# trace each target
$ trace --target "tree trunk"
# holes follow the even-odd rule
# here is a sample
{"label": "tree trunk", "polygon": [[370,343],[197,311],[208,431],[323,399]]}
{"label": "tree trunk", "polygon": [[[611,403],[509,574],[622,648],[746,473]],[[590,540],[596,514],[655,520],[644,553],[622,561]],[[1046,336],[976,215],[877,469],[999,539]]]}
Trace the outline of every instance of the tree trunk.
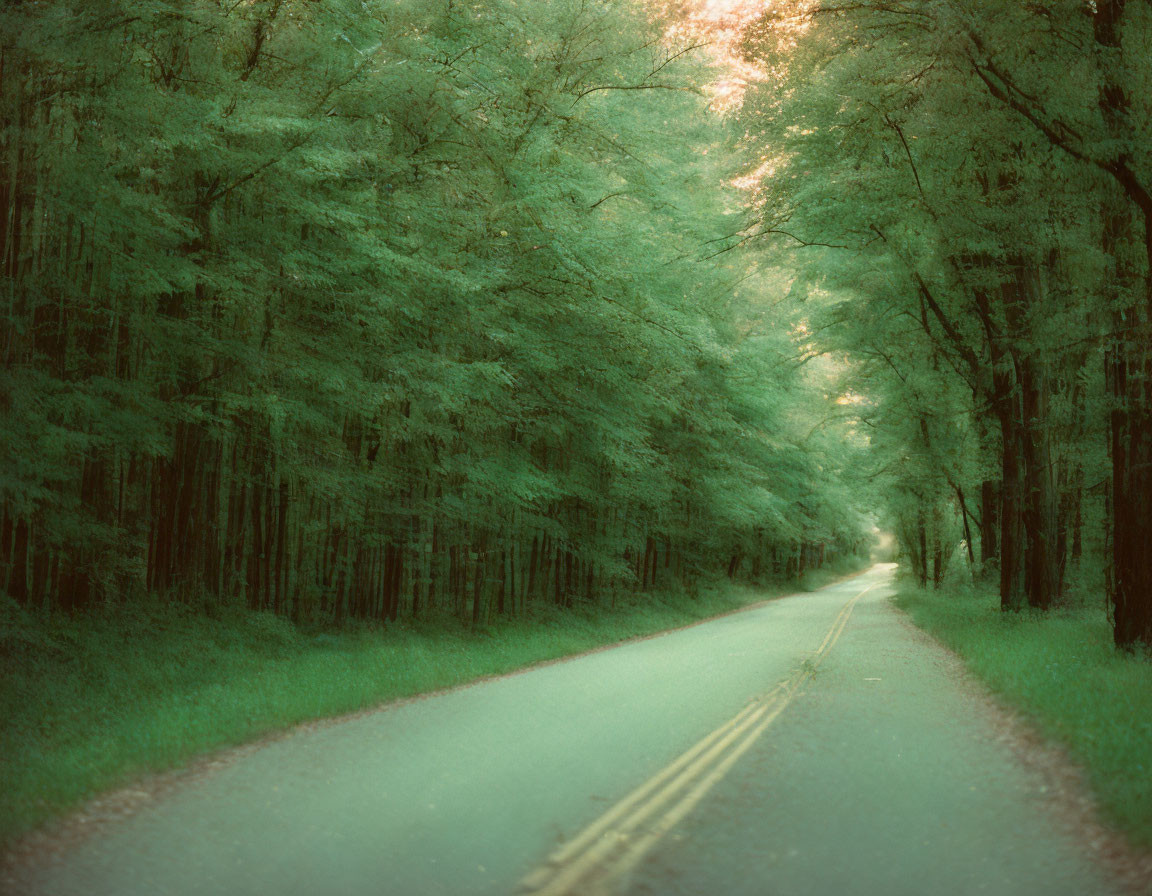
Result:
{"label": "tree trunk", "polygon": [[[1139,643],[1152,645],[1152,518],[1152,504],[1152,194],[1128,166],[1128,157],[1121,155],[1111,171],[1122,190],[1105,199],[1103,235],[1104,252],[1116,261],[1112,279],[1118,301],[1117,334],[1107,352],[1107,387],[1114,407],[1110,415],[1110,444],[1112,464],[1113,552],[1110,582],[1115,644],[1127,648]],[[1126,71],[1134,61],[1123,56],[1143,51],[1125,48],[1126,0],[1098,0],[1094,5],[1094,36],[1103,66],[1098,102],[1109,135],[1120,146],[1135,144]],[[1138,253],[1144,266],[1143,279],[1138,275]]]}
{"label": "tree trunk", "polygon": [[1019,610],[1025,601],[1024,581],[1023,480],[1022,459],[1020,455],[1019,425],[1014,411],[1016,404],[1013,390],[1004,401],[1007,406],[1001,410],[1002,448],[1002,471],[1000,495],[1000,586],[1001,608],[1005,610]]}
{"label": "tree trunk", "polygon": [[927,526],[922,501],[918,509],[917,522],[917,533],[918,555],[915,560],[917,578],[921,588],[926,588],[928,583],[928,539]]}
{"label": "tree trunk", "polygon": [[1059,596],[1061,585],[1058,539],[1059,520],[1051,450],[1049,414],[1049,381],[1041,365],[1031,358],[1021,361],[1021,393],[1023,417],[1021,454],[1024,472],[1022,521],[1025,535],[1025,592],[1029,606],[1046,611]]}
{"label": "tree trunk", "polygon": [[986,479],[981,485],[981,503],[980,536],[981,547],[980,556],[981,571],[986,571],[990,565],[998,563],[1000,555],[998,534],[999,524],[1000,486],[998,482]]}

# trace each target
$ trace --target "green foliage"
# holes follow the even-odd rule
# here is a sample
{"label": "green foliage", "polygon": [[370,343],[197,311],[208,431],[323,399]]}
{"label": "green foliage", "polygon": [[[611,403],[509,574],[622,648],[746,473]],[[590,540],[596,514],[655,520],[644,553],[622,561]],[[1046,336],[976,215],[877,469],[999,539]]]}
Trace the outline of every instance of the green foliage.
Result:
{"label": "green foliage", "polygon": [[[1119,185],[1136,205],[1149,172],[1144,114],[1123,119],[1133,139],[1117,142],[1107,107],[1109,95],[1132,110],[1146,108],[1147,77],[1135,71],[1134,51],[1152,24],[1144,10],[1115,18],[1121,44],[1113,54],[1098,47],[1117,4],[1064,2],[1010,6],[983,0],[902,0],[769,9],[745,31],[745,56],[766,62],[766,77],[751,87],[742,110],[747,145],[763,161],[751,177],[762,214],[746,237],[798,257],[793,285],[816,350],[838,357],[845,371],[843,390],[858,396],[859,423],[871,448],[868,479],[885,508],[882,524],[896,533],[923,582],[943,572],[941,562],[963,538],[973,566],[1000,573],[1005,607],[1048,606],[1058,599],[1064,575],[1089,547],[1101,551],[1108,536],[1083,521],[1100,522],[1110,463],[1114,482],[1129,481],[1131,494],[1145,494],[1126,465],[1147,440],[1146,399],[1133,384],[1144,381],[1141,323],[1145,318],[1136,218],[1114,211]],[[1132,545],[1147,544],[1142,522],[1129,512],[1109,525],[1134,532]],[[1110,430],[1136,447],[1106,453]],[[775,64],[781,45],[790,48],[786,60]]]}
{"label": "green foliage", "polygon": [[727,185],[744,164],[730,125],[709,109],[697,86],[711,76],[698,55],[674,44],[640,6],[579,2],[487,4],[265,0],[251,3],[89,1],[4,6],[0,218],[6,321],[0,382],[0,586],[24,606],[80,607],[153,593],[193,604],[238,603],[303,620],[392,619],[443,607],[476,622],[544,600],[567,605],[743,562],[800,572],[823,554],[852,552],[862,538],[858,522],[823,485],[836,481],[837,453],[813,454],[798,407],[814,399],[783,328],[749,337],[751,257],[728,244],[744,200]]}

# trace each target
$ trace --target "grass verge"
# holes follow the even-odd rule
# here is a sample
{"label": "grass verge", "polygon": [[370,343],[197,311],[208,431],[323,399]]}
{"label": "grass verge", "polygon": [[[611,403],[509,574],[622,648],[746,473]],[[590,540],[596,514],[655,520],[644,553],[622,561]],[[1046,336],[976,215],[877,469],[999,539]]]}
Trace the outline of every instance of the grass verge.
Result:
{"label": "grass verge", "polygon": [[819,573],[799,585],[754,587],[724,583],[689,594],[648,594],[608,609],[542,610],[529,618],[502,621],[480,632],[447,620],[309,634],[270,614],[237,613],[214,619],[171,605],[41,621],[22,613],[9,601],[0,608],[0,847],[96,795],[146,774],[172,769],[200,754],[242,743],[307,721],[340,715],[703,620],[790,591],[820,587],[834,575]]}
{"label": "grass verge", "polygon": [[959,587],[935,593],[911,589],[901,591],[894,600],[919,625],[961,656],[969,669],[1005,701],[1023,712],[1045,735],[1065,745],[1071,757],[1082,766],[1107,818],[1142,848],[1152,848],[1152,658],[1146,655],[1130,655],[1114,650],[1109,625],[1101,604],[1059,609],[1044,615],[1033,612],[1001,614],[998,597],[992,590]]}

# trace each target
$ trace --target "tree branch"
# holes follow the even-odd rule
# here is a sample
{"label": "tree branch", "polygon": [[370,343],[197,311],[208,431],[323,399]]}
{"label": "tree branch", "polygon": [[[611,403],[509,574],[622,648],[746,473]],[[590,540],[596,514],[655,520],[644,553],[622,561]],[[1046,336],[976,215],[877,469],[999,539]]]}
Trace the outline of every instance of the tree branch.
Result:
{"label": "tree branch", "polygon": [[697,88],[677,85],[663,84],[639,84],[637,85],[606,85],[587,88],[579,93],[573,101],[573,106],[586,96],[599,91],[631,91],[654,90],[664,90],[693,93],[699,95],[701,91]]}

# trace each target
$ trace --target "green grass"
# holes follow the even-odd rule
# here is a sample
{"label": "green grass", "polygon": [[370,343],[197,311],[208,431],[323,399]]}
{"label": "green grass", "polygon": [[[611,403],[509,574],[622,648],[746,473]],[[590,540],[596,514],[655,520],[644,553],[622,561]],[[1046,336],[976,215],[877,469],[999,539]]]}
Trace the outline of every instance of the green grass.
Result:
{"label": "green grass", "polygon": [[946,588],[937,594],[907,589],[896,596],[896,602],[920,626],[958,653],[971,671],[1011,705],[1022,711],[1046,736],[1065,745],[1071,757],[1083,767],[1107,817],[1139,846],[1152,847],[1152,660],[1146,655],[1131,655],[1115,651],[1101,599],[1089,601],[1091,605],[1060,609],[1044,615],[1028,612],[1006,615],[999,611],[998,598],[990,589]]}
{"label": "green grass", "polygon": [[[7,601],[0,606],[0,814],[0,846],[97,794],[147,774],[176,768],[196,755],[245,742],[308,720],[337,716],[408,696],[429,692],[708,618],[787,591],[783,587],[753,588],[722,583],[696,594],[657,594],[620,602],[615,609],[542,610],[530,618],[500,622],[480,632],[447,620],[308,635],[272,615],[235,612],[216,620],[173,605],[38,622]],[[815,588],[832,574],[820,573],[796,587]]]}

